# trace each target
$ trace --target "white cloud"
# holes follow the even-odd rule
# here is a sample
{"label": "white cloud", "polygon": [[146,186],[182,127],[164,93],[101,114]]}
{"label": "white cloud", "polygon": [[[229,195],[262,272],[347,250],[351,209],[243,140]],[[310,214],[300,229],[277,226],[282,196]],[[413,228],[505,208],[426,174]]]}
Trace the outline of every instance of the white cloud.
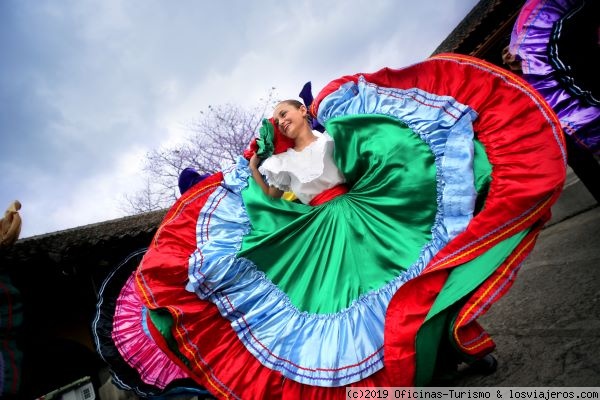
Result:
{"label": "white cloud", "polygon": [[0,59],[0,98],[7,106],[0,114],[0,167],[6,174],[0,187],[0,208],[17,198],[23,203],[23,237],[121,217],[121,197],[140,184],[141,161],[148,150],[182,140],[188,133],[184,126],[210,104],[232,103],[252,106],[274,86],[279,97],[296,97],[305,81],[312,80],[314,95],[329,81],[342,75],[374,71],[383,67],[401,67],[427,57],[477,2],[424,0],[414,3],[381,0],[315,1],[208,2],[186,1],[179,2],[109,0],[105,1],[73,1],[36,3],[10,2],[0,17],[0,36],[15,38],[2,44],[2,53],[14,55]]}

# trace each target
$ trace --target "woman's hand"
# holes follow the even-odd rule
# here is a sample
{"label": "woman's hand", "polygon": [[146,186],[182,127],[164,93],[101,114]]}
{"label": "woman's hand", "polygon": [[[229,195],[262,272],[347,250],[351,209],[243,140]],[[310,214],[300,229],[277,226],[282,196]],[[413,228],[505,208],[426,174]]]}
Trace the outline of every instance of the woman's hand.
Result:
{"label": "woman's hand", "polygon": [[254,179],[260,187],[264,193],[272,197],[276,198],[280,198],[284,192],[274,187],[268,186],[263,177],[258,170],[258,166],[261,161],[255,152],[249,160],[249,168],[251,172]]}
{"label": "woman's hand", "polygon": [[256,153],[254,153],[250,159],[249,162],[249,166],[251,170],[257,170],[260,162],[260,160]]}

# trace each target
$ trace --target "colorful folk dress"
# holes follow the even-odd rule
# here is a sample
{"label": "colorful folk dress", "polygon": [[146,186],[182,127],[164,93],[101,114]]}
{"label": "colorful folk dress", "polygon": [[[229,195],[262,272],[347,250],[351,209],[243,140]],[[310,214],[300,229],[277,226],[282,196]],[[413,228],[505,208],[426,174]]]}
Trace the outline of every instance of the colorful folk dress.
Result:
{"label": "colorful folk dress", "polygon": [[[171,389],[207,391],[217,398],[261,399],[266,398],[345,398],[345,387],[426,385],[432,380],[440,343],[448,342],[464,357],[480,357],[492,351],[495,345],[476,319],[507,291],[550,214],[550,208],[559,195],[565,178],[566,155],[559,121],[543,98],[516,75],[472,57],[444,54],[408,67],[342,77],[322,88],[309,109],[326,131],[315,144],[312,166],[299,180],[313,181],[332,170],[320,166],[332,162],[341,175],[348,191],[311,206],[309,196],[298,202],[267,197],[252,178],[246,159],[241,157],[235,165],[192,186],[171,207],[146,251],[142,252],[118,278],[108,278],[103,288],[94,329],[98,350],[112,367],[114,381],[139,393],[164,393]],[[265,162],[264,172],[272,183],[279,178],[271,173],[287,163]],[[278,182],[294,188],[290,180]],[[342,183],[334,179],[327,186]]]}

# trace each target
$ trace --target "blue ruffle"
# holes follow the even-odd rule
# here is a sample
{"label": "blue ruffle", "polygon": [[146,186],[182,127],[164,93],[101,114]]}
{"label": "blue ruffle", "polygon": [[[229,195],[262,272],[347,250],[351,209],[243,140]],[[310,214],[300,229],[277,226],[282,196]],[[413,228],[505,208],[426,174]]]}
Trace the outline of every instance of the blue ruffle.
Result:
{"label": "blue ruffle", "polygon": [[313,314],[299,311],[290,301],[287,295],[275,285],[248,259],[237,257],[243,238],[251,229],[241,194],[246,185],[249,174],[247,161],[242,158],[228,171],[224,171],[224,184],[212,193],[199,215],[197,226],[198,249],[190,256],[188,290],[217,305],[222,315],[227,318],[248,350],[263,364],[298,382],[320,386],[342,386],[365,378],[383,367],[383,335],[386,309],[393,295],[402,284],[418,275],[437,252],[451,239],[464,230],[472,217],[476,196],[473,174],[473,136],[472,121],[477,117],[474,111],[449,97],[433,95],[417,89],[400,90],[377,87],[361,78],[357,84],[350,82],[324,99],[320,105],[318,119],[323,124],[333,118],[354,114],[378,114],[393,117],[405,123],[428,144],[435,158],[437,169],[438,212],[432,228],[432,239],[423,248],[417,261],[403,273],[379,289],[362,295],[347,308],[334,314]]}
{"label": "blue ruffle", "polygon": [[406,124],[428,144],[435,157],[438,174],[438,193],[442,193],[443,202],[438,202],[443,208],[444,225],[452,238],[463,230],[472,217],[476,196],[475,186],[469,184],[474,181],[473,162],[474,147],[472,122],[477,118],[477,113],[467,106],[459,103],[451,97],[434,95],[417,88],[403,90],[390,88],[385,88],[369,83],[361,76],[358,83],[348,82],[321,101],[317,118],[322,125],[330,119],[346,115],[377,114],[395,118]]}

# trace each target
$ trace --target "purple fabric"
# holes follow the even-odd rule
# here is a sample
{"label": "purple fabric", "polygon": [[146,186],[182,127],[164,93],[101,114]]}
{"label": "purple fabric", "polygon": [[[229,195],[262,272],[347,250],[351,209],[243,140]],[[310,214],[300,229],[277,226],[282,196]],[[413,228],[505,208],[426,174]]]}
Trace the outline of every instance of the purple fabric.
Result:
{"label": "purple fabric", "polygon": [[209,176],[209,174],[202,174],[198,173],[195,169],[187,167],[181,172],[179,176],[178,183],[180,194],[182,194],[197,183],[203,180]]}
{"label": "purple fabric", "polygon": [[[303,101],[305,106],[309,109],[314,99],[312,92],[312,86],[310,81],[304,85],[299,94],[299,96]],[[320,132],[324,132],[325,128],[318,122],[316,118],[311,118],[311,128]]]}
{"label": "purple fabric", "polygon": [[[574,95],[563,85],[558,77],[559,73],[551,64],[548,49],[555,24],[570,13],[575,12],[583,4],[583,0],[528,0],[524,5],[513,29],[509,49],[510,53],[517,56],[520,60],[524,78],[542,95],[557,114],[565,133],[571,136],[578,145],[595,154],[600,154],[600,107],[590,104],[583,99]],[[571,45],[577,46],[578,42]]]}

